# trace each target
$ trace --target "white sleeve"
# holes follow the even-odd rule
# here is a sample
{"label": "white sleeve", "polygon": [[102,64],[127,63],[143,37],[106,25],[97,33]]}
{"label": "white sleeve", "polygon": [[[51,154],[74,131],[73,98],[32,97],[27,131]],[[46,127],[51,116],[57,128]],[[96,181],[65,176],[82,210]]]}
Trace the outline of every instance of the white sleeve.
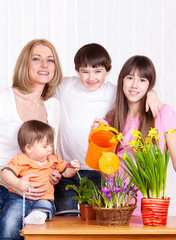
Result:
{"label": "white sleeve", "polygon": [[76,77],[72,76],[74,77],[63,77],[63,80],[61,84],[57,87],[56,91],[55,98],[61,101],[62,95],[64,95],[65,89],[69,88],[71,87],[73,82],[75,82],[75,80],[77,81]]}
{"label": "white sleeve", "polygon": [[45,103],[46,109],[47,109],[48,123],[53,129],[54,127],[55,133],[55,138],[54,142],[55,148],[56,149],[57,140],[58,136],[59,125],[60,121],[60,101],[54,98],[52,98],[48,99]]}

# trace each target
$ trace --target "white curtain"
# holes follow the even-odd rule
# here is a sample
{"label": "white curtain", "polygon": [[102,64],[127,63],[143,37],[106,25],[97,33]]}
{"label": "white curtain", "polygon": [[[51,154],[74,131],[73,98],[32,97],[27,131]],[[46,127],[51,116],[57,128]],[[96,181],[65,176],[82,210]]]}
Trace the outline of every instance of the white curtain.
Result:
{"label": "white curtain", "polygon": [[[73,59],[76,52],[82,45],[93,42],[101,44],[107,49],[112,58],[112,71],[108,78],[114,83],[116,83],[118,74],[124,62],[133,55],[138,54],[146,55],[152,60],[156,68],[157,74],[157,83],[155,88],[162,101],[170,105],[176,110],[176,97],[175,95],[176,89],[176,1],[174,0],[29,0],[0,0],[0,89],[11,85],[14,66],[17,58],[23,46],[29,41],[35,38],[45,38],[51,41],[57,49],[61,62],[64,75],[69,76],[76,74],[74,68]],[[175,205],[176,199],[176,174],[172,168],[171,162],[169,167],[167,195],[171,197],[171,204],[169,214],[176,215],[176,209]]]}

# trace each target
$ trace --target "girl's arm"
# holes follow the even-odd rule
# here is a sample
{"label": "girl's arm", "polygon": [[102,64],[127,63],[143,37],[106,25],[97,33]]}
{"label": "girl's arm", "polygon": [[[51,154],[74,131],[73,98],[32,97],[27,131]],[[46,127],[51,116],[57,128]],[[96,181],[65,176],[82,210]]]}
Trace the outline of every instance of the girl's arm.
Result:
{"label": "girl's arm", "polygon": [[153,89],[152,89],[147,93],[146,106],[146,113],[149,109],[149,108],[151,109],[153,116],[153,117],[157,117],[157,116],[163,105],[163,104],[158,97],[158,96],[155,90]]}
{"label": "girl's arm", "polygon": [[109,126],[109,123],[105,120],[101,118],[95,118],[90,130],[92,131],[93,130],[101,126],[100,125],[100,124],[104,124],[105,126]]}
{"label": "girl's arm", "polygon": [[169,133],[166,137],[166,140],[168,148],[169,149],[171,150],[171,157],[174,170],[176,171],[176,131],[174,134],[173,132],[170,136]]}
{"label": "girl's arm", "polygon": [[73,167],[69,168],[66,168],[66,169],[62,174],[64,177],[69,178],[75,175],[77,171],[79,171],[81,167],[81,164],[79,160],[76,159],[71,161],[71,166]]}
{"label": "girl's arm", "polygon": [[18,189],[19,191],[26,192],[29,190],[29,181],[24,179],[19,178],[16,176],[15,176],[14,172],[7,168],[6,168],[2,170],[1,175],[2,179],[5,183],[7,185],[11,188],[14,189]]}

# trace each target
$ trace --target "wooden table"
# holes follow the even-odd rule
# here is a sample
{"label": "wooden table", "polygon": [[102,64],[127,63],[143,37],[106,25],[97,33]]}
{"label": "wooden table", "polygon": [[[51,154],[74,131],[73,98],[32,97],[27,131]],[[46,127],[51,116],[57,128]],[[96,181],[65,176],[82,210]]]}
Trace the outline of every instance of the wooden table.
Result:
{"label": "wooden table", "polygon": [[76,216],[56,216],[51,221],[47,222],[43,225],[26,225],[24,229],[24,239],[27,240],[62,240],[106,240],[104,239],[112,240],[116,239],[121,240],[146,240],[156,240],[158,239],[163,240],[176,239],[176,216],[172,217],[168,217],[167,226],[143,226],[141,217],[133,216],[131,218],[129,226],[103,226],[98,224],[98,220],[87,221],[83,220]]}

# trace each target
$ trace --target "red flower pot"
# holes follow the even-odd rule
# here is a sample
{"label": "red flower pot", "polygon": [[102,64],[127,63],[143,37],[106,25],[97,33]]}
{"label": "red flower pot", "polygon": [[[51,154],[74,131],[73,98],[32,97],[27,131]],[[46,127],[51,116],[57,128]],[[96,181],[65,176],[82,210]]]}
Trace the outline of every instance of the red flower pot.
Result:
{"label": "red flower pot", "polygon": [[143,222],[144,225],[156,226],[159,225],[166,225],[167,221],[168,210],[170,202],[170,198],[142,198],[141,201],[141,210]]}

